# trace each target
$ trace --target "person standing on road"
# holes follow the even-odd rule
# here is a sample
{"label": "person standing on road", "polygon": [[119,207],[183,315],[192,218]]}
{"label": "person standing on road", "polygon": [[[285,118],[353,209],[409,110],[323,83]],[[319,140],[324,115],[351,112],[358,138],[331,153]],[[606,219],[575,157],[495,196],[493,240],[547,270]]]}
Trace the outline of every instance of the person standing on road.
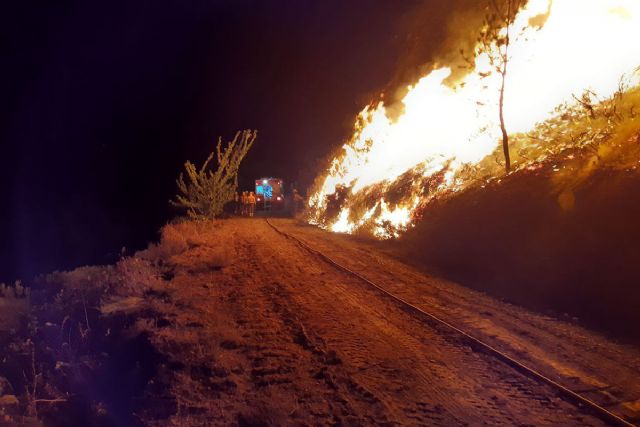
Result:
{"label": "person standing on road", "polygon": [[247,205],[247,192],[245,191],[243,191],[241,197],[241,205],[242,203],[241,211],[241,215],[246,217],[248,208]]}
{"label": "person standing on road", "polygon": [[252,217],[254,216],[256,204],[256,198],[253,192],[250,192],[247,199],[248,200],[249,212],[249,216]]}
{"label": "person standing on road", "polygon": [[238,192],[236,191],[234,194],[234,213],[235,215],[239,215],[240,211],[240,196]]}

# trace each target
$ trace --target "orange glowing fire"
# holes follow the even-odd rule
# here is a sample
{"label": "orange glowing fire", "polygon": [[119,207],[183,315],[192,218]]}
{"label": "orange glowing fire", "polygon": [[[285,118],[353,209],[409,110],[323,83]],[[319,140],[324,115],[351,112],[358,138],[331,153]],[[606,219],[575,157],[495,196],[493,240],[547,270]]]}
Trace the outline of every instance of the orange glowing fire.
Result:
{"label": "orange glowing fire", "polygon": [[[383,103],[365,107],[357,118],[354,134],[331,163],[328,172],[316,181],[314,192],[309,199],[310,222],[336,232],[351,233],[368,224],[371,231],[380,238],[396,237],[414,222],[414,213],[419,206],[444,191],[459,191],[471,182],[464,172],[466,167],[478,164],[493,153],[500,141],[498,117],[498,92],[500,77],[495,73],[485,77],[490,68],[487,53],[475,56],[475,69],[455,85],[445,81],[451,74],[449,67],[435,69],[411,86],[402,101],[403,113],[392,121]],[[555,106],[575,102],[574,97],[589,89],[603,100],[616,92],[621,75],[635,76],[629,81],[632,87],[640,83],[633,71],[640,63],[640,0],[531,0],[517,15],[511,29],[520,35],[512,40],[504,103],[506,123],[510,134],[530,132],[537,123],[553,118]],[[340,189],[347,189],[337,202],[339,211],[336,215],[328,215],[330,197],[337,197]],[[531,26],[532,19],[549,13],[543,26]],[[392,188],[401,188],[389,199],[387,192]],[[532,165],[521,162],[515,164],[516,170]],[[423,190],[427,180],[430,186],[428,193]]]}

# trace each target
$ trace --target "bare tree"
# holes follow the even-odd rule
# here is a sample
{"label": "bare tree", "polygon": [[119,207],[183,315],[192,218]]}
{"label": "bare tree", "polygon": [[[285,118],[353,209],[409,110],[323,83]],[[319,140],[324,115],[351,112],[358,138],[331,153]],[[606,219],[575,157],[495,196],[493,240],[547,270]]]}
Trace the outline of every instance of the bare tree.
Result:
{"label": "bare tree", "polygon": [[[252,146],[257,136],[257,130],[245,130],[236,133],[232,141],[229,141],[223,149],[221,136],[218,141],[216,151],[211,153],[199,170],[189,160],[185,164],[185,168],[189,181],[185,182],[182,172],[176,181],[179,192],[176,196],[176,200],[171,200],[169,204],[186,210],[190,217],[200,219],[212,219],[217,217],[223,212],[224,206],[227,202],[231,201],[237,188],[237,176],[240,164]],[[216,170],[210,170],[209,165],[216,154],[217,166]]]}
{"label": "bare tree", "polygon": [[527,0],[491,0],[485,17],[483,26],[477,41],[476,55],[483,53],[487,55],[492,69],[490,73],[483,75],[485,78],[495,71],[500,76],[499,105],[499,118],[502,137],[502,144],[505,161],[506,171],[509,172],[511,168],[509,149],[509,139],[504,117],[505,85],[510,57],[509,50],[513,35],[513,23],[520,8],[526,4]]}

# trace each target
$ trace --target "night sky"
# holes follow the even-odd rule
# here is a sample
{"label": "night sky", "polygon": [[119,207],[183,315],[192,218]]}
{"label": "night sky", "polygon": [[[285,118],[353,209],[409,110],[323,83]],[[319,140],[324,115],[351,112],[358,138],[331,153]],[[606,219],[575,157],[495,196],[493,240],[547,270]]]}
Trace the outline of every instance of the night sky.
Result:
{"label": "night sky", "polygon": [[305,189],[330,155],[349,135],[355,114],[384,91],[387,99],[422,70],[442,46],[452,14],[476,2],[372,0],[274,1],[47,1],[38,2],[22,1],[0,14],[3,60],[1,86],[3,100],[0,121],[2,148],[0,232],[0,282],[80,265],[112,262],[123,246],[135,251],[156,238],[158,229],[178,213],[166,203],[175,193],[175,179],[187,158],[200,164],[213,148],[218,135],[228,138],[241,128],[259,129],[258,140],[241,168],[241,183],[247,187],[256,176],[278,176]]}

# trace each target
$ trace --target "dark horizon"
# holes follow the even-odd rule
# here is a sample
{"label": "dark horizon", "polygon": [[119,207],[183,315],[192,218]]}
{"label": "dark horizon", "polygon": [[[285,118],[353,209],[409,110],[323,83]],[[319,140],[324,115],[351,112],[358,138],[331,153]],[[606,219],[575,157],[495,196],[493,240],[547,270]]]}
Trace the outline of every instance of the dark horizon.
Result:
{"label": "dark horizon", "polygon": [[194,2],[188,3],[115,2],[99,5],[70,1],[56,4],[35,2],[18,5],[3,17],[9,68],[5,72],[5,109],[1,124],[5,165],[2,171],[2,232],[0,281],[28,280],[34,275],[86,264],[114,262],[123,247],[137,251],[155,238],[158,229],[178,213],[166,203],[175,193],[175,179],[187,159],[200,164],[213,149],[219,135],[228,141],[238,129],[259,129],[259,138],[241,168],[240,183],[245,189],[256,176],[278,176],[304,190],[324,165],[323,160],[349,136],[355,115],[384,89],[394,90],[431,58],[446,32],[446,19],[453,6],[379,0],[362,5],[355,2]]}

